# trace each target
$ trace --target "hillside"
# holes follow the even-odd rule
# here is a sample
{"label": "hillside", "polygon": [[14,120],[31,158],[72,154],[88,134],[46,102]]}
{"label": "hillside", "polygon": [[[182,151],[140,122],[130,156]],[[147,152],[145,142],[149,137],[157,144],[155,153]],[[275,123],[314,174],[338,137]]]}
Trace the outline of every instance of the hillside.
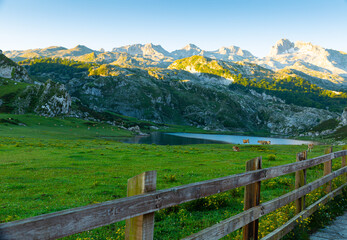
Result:
{"label": "hillside", "polygon": [[[2,95],[2,111],[18,113],[33,112],[49,116],[64,115],[85,118],[100,118],[100,113],[110,112],[143,120],[166,124],[175,124],[195,126],[206,129],[240,131],[266,131],[279,134],[300,134],[327,120],[338,117],[347,104],[347,93],[326,90],[312,83],[312,79],[297,74],[291,69],[274,71],[249,62],[241,61],[224,61],[201,56],[193,56],[176,60],[166,68],[163,67],[171,62],[160,61],[144,57],[152,54],[155,49],[158,58],[167,54],[159,45],[138,45],[134,47],[128,46],[114,52],[97,52],[83,46],[78,46],[72,49],[51,48],[51,52],[55,52],[66,57],[41,58],[27,59],[19,62],[20,66],[3,56],[8,63],[2,65],[3,70],[10,67],[17,70],[26,82],[15,87],[17,79],[9,78],[9,70],[3,71],[7,74],[3,85],[7,83],[7,93]],[[196,46],[189,45],[190,50],[198,51]],[[117,117],[111,117],[111,122],[118,122]],[[241,54],[241,50],[233,49]],[[72,57],[78,60],[67,59]],[[47,103],[52,104],[47,108]]]}
{"label": "hillside", "polygon": [[51,117],[68,113],[71,105],[71,100],[70,96],[66,91],[63,85],[53,82],[49,80],[44,83],[33,82],[28,75],[25,69],[6,57],[2,54],[0,54],[0,85],[1,89],[0,96],[0,112],[21,114],[26,113],[36,113],[45,116],[49,116]]}
{"label": "hillside", "polygon": [[204,73],[216,75],[222,77],[231,81],[233,81],[233,75],[241,74],[250,78],[262,79],[263,78],[270,79],[274,76],[274,72],[265,68],[258,66],[258,65],[246,62],[234,62],[218,60],[200,56],[193,56],[183,59],[177,60],[168,67],[168,69],[173,69],[184,70],[193,73]]}
{"label": "hillside", "polygon": [[[138,68],[128,68],[112,65],[87,64],[80,62],[64,60],[40,59],[21,62],[31,75],[38,79],[49,78],[56,82],[64,84],[71,96],[80,100],[82,104],[98,112],[108,111],[145,120],[149,120],[154,122],[197,126],[206,129],[244,131],[256,131],[261,130],[284,134],[292,134],[304,131],[316,125],[322,121],[337,117],[339,115],[326,110],[286,104],[282,99],[268,94],[229,88],[236,73],[243,73],[247,76],[255,76],[264,77],[273,72],[253,64],[223,62],[197,56],[186,59],[178,60],[167,69],[155,68],[142,69]],[[186,71],[187,67],[195,67],[191,72]]]}

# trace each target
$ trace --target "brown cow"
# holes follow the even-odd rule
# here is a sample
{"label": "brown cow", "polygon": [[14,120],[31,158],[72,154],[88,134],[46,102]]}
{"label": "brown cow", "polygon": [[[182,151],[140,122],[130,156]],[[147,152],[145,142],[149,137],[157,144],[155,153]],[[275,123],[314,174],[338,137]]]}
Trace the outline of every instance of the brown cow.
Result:
{"label": "brown cow", "polygon": [[243,142],[244,144],[249,143],[249,139],[243,139]]}
{"label": "brown cow", "polygon": [[240,151],[239,147],[235,146],[233,146],[233,151],[239,152]]}
{"label": "brown cow", "polygon": [[270,145],[271,143],[271,141],[269,141],[259,140],[258,143],[264,145]]}
{"label": "brown cow", "polygon": [[313,148],[314,144],[308,144],[308,150],[306,151],[310,151],[310,153]]}

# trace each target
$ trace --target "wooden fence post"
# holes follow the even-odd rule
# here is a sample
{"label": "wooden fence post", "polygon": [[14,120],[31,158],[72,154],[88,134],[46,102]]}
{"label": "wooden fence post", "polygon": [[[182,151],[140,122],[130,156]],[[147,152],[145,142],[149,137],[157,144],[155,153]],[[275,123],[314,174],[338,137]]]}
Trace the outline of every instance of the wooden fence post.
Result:
{"label": "wooden fence post", "polygon": [[[261,181],[251,184],[245,186],[244,201],[244,210],[246,210],[256,206],[260,204],[260,191]],[[259,221],[258,219],[254,221],[243,227],[243,239],[246,240],[257,240],[258,238],[258,229]],[[252,171],[256,170],[261,169],[262,162],[262,158],[261,157],[257,157],[257,158],[250,160],[246,163],[246,171]]]}
{"label": "wooden fence post", "polygon": [[[305,185],[306,183],[306,169],[298,171],[295,174],[295,189],[297,189]],[[305,196],[303,196],[295,201],[296,210],[296,214],[298,214],[305,209]],[[305,152],[301,152],[296,155],[296,162],[302,161],[307,159],[307,151],[303,151]]]}
{"label": "wooden fence post", "polygon": [[[151,213],[139,216],[126,220],[125,239],[128,240],[152,240],[154,232],[154,213]],[[128,182],[127,195],[128,197],[145,193],[151,192],[156,190],[156,177],[157,175],[156,171],[148,171],[129,179],[128,178]]]}
{"label": "wooden fence post", "polygon": [[[324,163],[324,176],[330,174],[332,171],[332,160],[330,160]],[[331,181],[326,184],[326,190],[325,188],[326,193],[332,192],[331,191]],[[332,146],[325,149],[325,154],[328,154],[333,152],[333,148]]]}

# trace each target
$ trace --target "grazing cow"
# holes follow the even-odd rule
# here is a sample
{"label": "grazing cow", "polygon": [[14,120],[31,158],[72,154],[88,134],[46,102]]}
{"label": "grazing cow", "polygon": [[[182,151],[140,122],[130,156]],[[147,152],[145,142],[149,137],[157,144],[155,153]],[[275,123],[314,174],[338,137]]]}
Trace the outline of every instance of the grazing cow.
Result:
{"label": "grazing cow", "polygon": [[239,152],[240,151],[239,147],[235,146],[233,146],[233,151]]}
{"label": "grazing cow", "polygon": [[310,151],[310,153],[313,148],[314,144],[308,144],[308,150],[306,151]]}
{"label": "grazing cow", "polygon": [[264,145],[270,145],[271,143],[271,141],[269,141],[259,140],[258,143]]}
{"label": "grazing cow", "polygon": [[243,139],[243,142],[244,144],[249,143],[249,139]]}

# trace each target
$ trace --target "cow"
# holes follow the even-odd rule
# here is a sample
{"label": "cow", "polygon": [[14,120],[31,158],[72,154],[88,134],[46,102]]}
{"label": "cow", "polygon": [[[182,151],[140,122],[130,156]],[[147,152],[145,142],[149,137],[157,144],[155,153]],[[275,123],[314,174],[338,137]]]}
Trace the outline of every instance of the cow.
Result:
{"label": "cow", "polygon": [[249,139],[243,139],[243,142],[244,144],[249,143]]}
{"label": "cow", "polygon": [[269,141],[259,140],[258,143],[264,145],[270,145],[271,143],[271,141]]}
{"label": "cow", "polygon": [[311,151],[313,148],[314,144],[308,144],[308,150],[307,151],[311,152]]}
{"label": "cow", "polygon": [[240,151],[239,147],[235,146],[233,146],[233,151],[238,152]]}

